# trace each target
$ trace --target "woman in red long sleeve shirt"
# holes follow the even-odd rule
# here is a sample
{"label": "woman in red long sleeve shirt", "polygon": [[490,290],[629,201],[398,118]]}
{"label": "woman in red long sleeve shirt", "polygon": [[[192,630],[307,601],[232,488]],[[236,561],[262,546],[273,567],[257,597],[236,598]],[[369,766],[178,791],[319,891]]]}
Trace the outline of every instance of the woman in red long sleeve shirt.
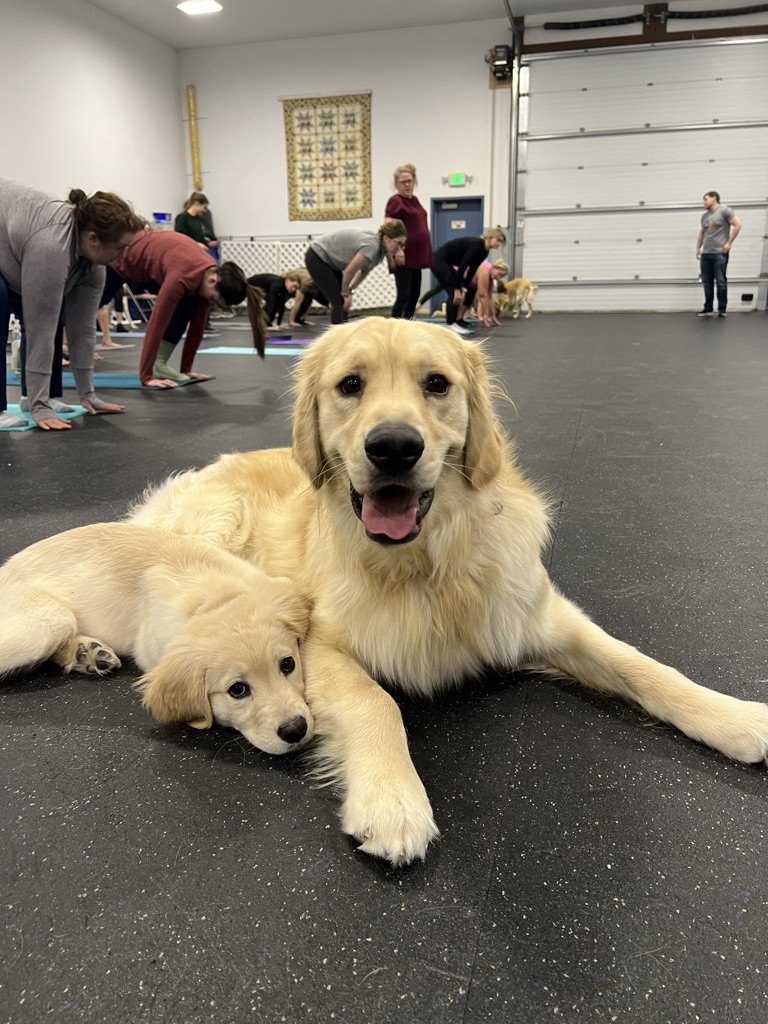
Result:
{"label": "woman in red long sleeve shirt", "polygon": [[[120,258],[108,266],[106,285],[101,304],[107,304],[122,284],[159,290],[148,325],[140,360],[139,375],[143,385],[155,388],[173,388],[177,380],[207,380],[207,375],[191,372],[194,358],[203,336],[211,303],[228,306],[237,305],[246,300],[255,347],[263,359],[266,333],[259,295],[236,264],[228,261],[220,266],[213,264],[207,250],[189,237],[175,232],[148,231],[136,238]],[[186,329],[186,335],[182,354],[180,375],[167,366],[167,359]]]}
{"label": "woman in red long sleeve shirt", "polygon": [[413,192],[416,182],[416,167],[412,164],[404,164],[394,171],[395,194],[388,200],[385,211],[385,218],[402,220],[407,230],[407,242],[402,262],[398,261],[394,271],[396,290],[396,298],[391,314],[393,318],[413,319],[421,288],[422,270],[432,267],[432,249],[427,214]]}

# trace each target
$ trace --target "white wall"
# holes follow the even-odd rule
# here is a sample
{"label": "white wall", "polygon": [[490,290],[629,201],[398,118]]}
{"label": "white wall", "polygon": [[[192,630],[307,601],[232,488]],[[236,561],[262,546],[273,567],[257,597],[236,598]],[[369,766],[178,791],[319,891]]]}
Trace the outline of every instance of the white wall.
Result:
{"label": "white wall", "polygon": [[185,190],[183,109],[178,88],[178,53],[81,0],[0,0],[0,141],[0,176],[13,178],[63,197],[71,187],[112,190],[131,201],[137,211],[146,216],[157,210],[178,211]]}
{"label": "white wall", "polygon": [[[507,224],[507,182],[500,168],[508,116],[509,91],[489,90],[485,54],[491,46],[510,39],[506,19],[476,23],[182,51],[180,55],[180,97],[188,83],[196,86],[203,187],[210,200],[218,234],[299,235],[324,233],[344,223],[289,221],[286,182],[286,161],[281,97],[307,96],[372,90],[372,189],[373,217],[359,226],[379,225],[392,185],[392,171],[403,161],[417,165],[420,201],[428,208],[430,198],[450,194],[485,195],[486,222]],[[463,171],[475,179],[466,189],[449,190],[440,180],[453,171]],[[496,151],[492,150],[492,118],[497,120]],[[187,144],[187,189],[193,185]]]}

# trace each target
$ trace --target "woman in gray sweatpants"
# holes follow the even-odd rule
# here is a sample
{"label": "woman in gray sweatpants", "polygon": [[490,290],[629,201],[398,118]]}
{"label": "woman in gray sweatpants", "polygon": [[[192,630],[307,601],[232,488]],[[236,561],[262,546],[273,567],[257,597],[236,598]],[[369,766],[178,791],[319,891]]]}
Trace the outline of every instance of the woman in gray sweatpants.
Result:
{"label": "woman in gray sweatpants", "polygon": [[[121,412],[123,407],[102,401],[95,393],[93,379],[96,316],[105,276],[104,266],[118,257],[145,224],[124,200],[112,193],[96,192],[89,198],[82,190],[72,189],[66,203],[21,183],[0,178],[0,349],[5,350],[10,311],[20,316],[25,332],[25,379],[30,412],[37,425],[45,430],[69,430],[70,424],[56,413],[63,406],[49,398],[56,335],[63,320],[67,330],[71,366],[81,402],[91,414]],[[0,397],[0,429],[25,425],[27,421],[8,413],[4,377]]]}

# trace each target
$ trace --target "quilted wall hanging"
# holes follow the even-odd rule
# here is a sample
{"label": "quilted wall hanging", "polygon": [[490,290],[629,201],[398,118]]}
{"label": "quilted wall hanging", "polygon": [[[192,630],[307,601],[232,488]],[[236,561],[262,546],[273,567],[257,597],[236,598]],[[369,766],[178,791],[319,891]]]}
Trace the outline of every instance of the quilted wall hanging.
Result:
{"label": "quilted wall hanging", "polygon": [[370,143],[371,92],[345,95],[283,99],[288,175],[289,219],[293,221],[341,220],[371,217]]}

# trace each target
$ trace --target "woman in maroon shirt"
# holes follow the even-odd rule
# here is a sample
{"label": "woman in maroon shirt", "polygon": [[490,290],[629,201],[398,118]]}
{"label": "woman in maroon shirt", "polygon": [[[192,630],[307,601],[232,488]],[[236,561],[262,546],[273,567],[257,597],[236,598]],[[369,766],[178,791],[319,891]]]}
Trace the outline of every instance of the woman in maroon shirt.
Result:
{"label": "woman in maroon shirt", "polygon": [[407,243],[402,264],[395,267],[396,298],[391,314],[393,318],[413,319],[421,288],[422,270],[432,266],[432,251],[427,214],[417,198],[412,193],[417,182],[415,165],[406,164],[397,168],[394,173],[395,192],[386,205],[385,216],[387,220],[396,219],[403,221],[407,230]]}
{"label": "woman in maroon shirt", "polygon": [[[157,296],[148,324],[140,361],[139,375],[143,385],[156,388],[173,388],[176,380],[207,379],[207,375],[191,372],[194,358],[203,336],[211,303],[227,306],[237,305],[246,300],[255,348],[264,359],[266,327],[257,290],[249,285],[241,269],[231,261],[216,266],[206,248],[185,235],[166,231],[147,231],[135,239],[119,259],[109,265],[101,305],[106,305],[124,283],[156,292]],[[186,335],[181,361],[181,375],[167,366],[167,360],[186,329]]]}

